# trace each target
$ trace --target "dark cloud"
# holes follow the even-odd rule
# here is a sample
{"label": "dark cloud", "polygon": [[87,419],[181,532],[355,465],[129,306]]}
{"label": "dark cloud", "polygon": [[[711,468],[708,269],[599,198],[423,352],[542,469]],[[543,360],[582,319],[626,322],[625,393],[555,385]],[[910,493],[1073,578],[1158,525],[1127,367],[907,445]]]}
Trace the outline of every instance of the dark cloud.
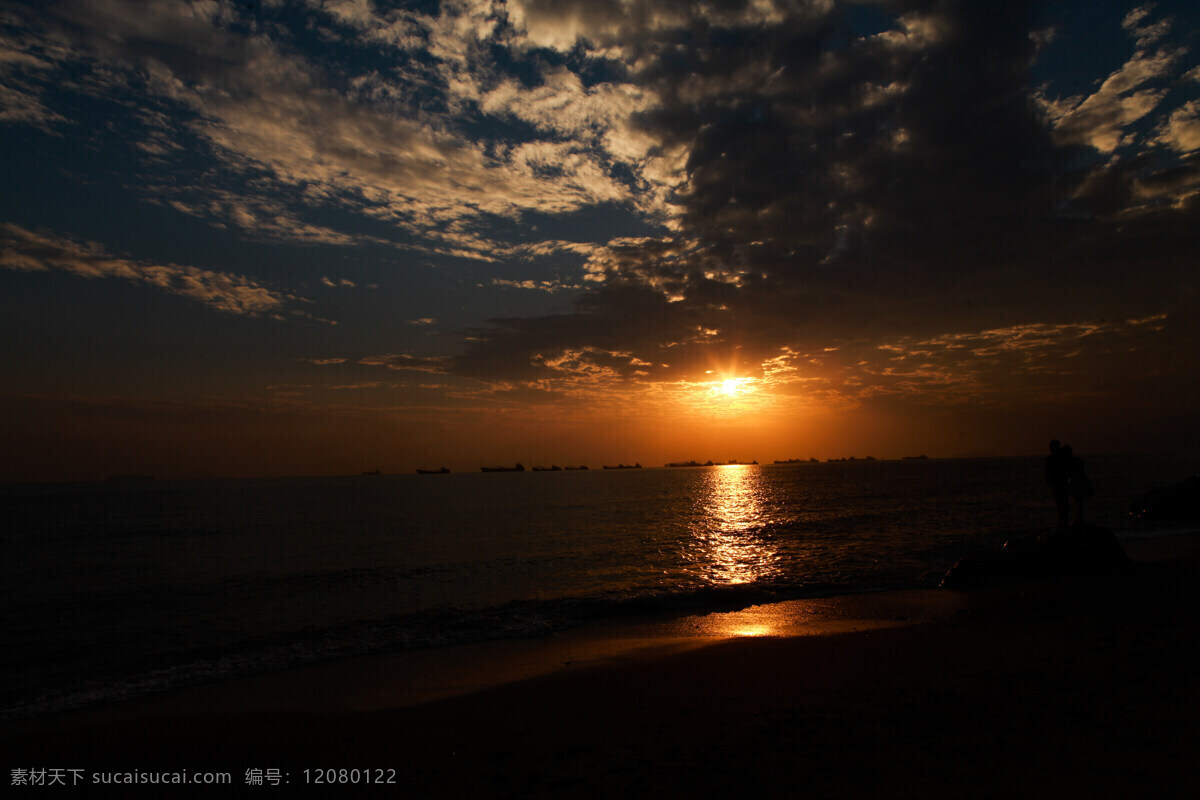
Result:
{"label": "dark cloud", "polygon": [[[357,336],[316,352],[397,354],[359,358],[356,365],[444,375],[464,392],[534,401],[617,387],[663,393],[730,374],[778,391],[837,403],[1029,397],[1055,388],[1045,375],[1088,374],[1092,386],[1117,387],[1138,362],[1154,367],[1158,387],[1195,379],[1181,366],[1197,353],[1195,257],[1200,208],[1200,69],[1186,20],[1162,6],[1094,8],[1122,49],[1059,86],[1042,66],[1057,45],[1052,21],[1033,0],[795,0],[463,0],[441,3],[289,2],[249,7],[227,2],[67,0],[0,14],[0,124],[79,133],[99,153],[119,145],[134,153],[139,173],[123,189],[162,212],[225,230],[236,243],[306,245],[307,284],[377,286],[337,259],[354,247],[387,250],[398,302],[391,329],[362,320]],[[40,221],[7,227],[0,266],[118,277],[245,316],[296,315],[301,299],[233,274],[175,266],[170,259],[109,256],[129,249],[73,233],[68,219],[43,235]],[[399,250],[436,256],[434,270],[472,269],[433,303]],[[394,321],[437,318],[438,329],[405,343]],[[1163,326],[1121,333],[1114,326],[1161,316]],[[88,118],[70,105],[82,98],[111,117]],[[495,307],[550,310],[501,319]]]}
{"label": "dark cloud", "polygon": [[[403,354],[388,354],[386,355],[370,356],[360,359],[357,363],[368,366],[381,366],[392,370],[437,373],[446,372],[445,359],[437,358],[424,358]],[[335,363],[331,358],[324,363]],[[342,363],[339,359],[336,363]]]}
{"label": "dark cloud", "polygon": [[[496,328],[480,332],[455,369],[472,375],[532,376],[548,352],[619,351],[658,366],[642,370],[649,379],[672,379],[718,363],[750,375],[786,347],[816,351],[819,347],[1001,329],[1020,324],[1082,324],[1112,317],[1184,313],[1195,304],[1195,281],[1186,265],[1197,241],[1196,168],[1192,157],[1166,151],[1124,125],[1141,117],[1102,120],[1123,137],[1115,153],[1092,142],[1099,121],[1075,118],[1076,131],[1064,136],[1029,74],[1045,44],[1037,3],[996,2],[895,2],[884,5],[892,27],[876,35],[857,36],[847,5],[788,7],[773,16],[753,15],[749,3],[730,3],[724,17],[687,14],[675,3],[663,3],[655,25],[638,29],[593,15],[569,17],[570,3],[525,3],[527,17],[543,6],[551,20],[571,19],[577,34],[610,46],[619,41],[638,66],[635,79],[661,99],[636,120],[664,151],[686,151],[685,179],[674,192],[678,225],[673,238],[620,243],[593,257],[590,268],[598,284],[571,314],[495,322]],[[1139,49],[1122,74],[1143,74],[1156,56]],[[1154,69],[1182,68],[1180,44]],[[1137,28],[1138,46],[1160,42],[1164,26],[1152,38]]]}

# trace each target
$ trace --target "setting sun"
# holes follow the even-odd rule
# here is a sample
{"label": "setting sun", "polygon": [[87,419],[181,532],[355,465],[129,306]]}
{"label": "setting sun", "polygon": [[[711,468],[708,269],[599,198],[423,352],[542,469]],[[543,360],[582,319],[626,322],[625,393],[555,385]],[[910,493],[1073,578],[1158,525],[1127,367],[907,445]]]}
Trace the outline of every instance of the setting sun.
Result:
{"label": "setting sun", "polygon": [[736,395],[744,383],[744,379],[730,378],[721,382],[718,386],[718,390],[725,395],[732,396]]}

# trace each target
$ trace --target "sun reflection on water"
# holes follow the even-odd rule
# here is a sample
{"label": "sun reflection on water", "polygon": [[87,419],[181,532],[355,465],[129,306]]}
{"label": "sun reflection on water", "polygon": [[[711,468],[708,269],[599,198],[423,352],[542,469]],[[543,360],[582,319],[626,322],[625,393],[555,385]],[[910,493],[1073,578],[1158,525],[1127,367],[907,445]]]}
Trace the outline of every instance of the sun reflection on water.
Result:
{"label": "sun reflection on water", "polygon": [[764,579],[773,571],[776,553],[759,535],[769,516],[764,496],[765,490],[758,467],[743,465],[728,465],[705,470],[704,481],[697,502],[697,519],[693,526],[694,546],[705,570],[705,577],[714,585],[744,584]]}

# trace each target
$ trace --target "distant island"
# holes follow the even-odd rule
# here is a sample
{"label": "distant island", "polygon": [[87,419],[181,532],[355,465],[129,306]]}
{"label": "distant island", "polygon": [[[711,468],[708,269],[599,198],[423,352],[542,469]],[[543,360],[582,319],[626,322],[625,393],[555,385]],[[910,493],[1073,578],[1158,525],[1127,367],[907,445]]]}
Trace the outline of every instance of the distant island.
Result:
{"label": "distant island", "polygon": [[444,466],[440,468],[435,470],[425,469],[416,469],[417,474],[449,474],[450,470]]}
{"label": "distant island", "polygon": [[482,472],[488,473],[493,472],[524,472],[525,468],[521,463],[517,463],[514,467],[505,467],[501,466],[491,467],[484,466],[480,468]]}
{"label": "distant island", "polygon": [[632,465],[628,465],[621,463],[614,466],[606,465],[603,466],[603,469],[607,470],[614,469],[641,469],[642,467],[641,463],[636,463]]}

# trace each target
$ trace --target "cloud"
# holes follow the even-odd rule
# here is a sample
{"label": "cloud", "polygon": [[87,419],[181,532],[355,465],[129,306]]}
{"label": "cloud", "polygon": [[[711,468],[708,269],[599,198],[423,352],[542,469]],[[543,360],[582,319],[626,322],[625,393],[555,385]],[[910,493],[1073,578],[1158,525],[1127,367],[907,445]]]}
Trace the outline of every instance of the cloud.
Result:
{"label": "cloud", "polygon": [[508,259],[525,261],[568,254],[588,257],[593,256],[604,249],[606,245],[589,242],[582,242],[551,239],[518,244],[496,251],[498,256]]}
{"label": "cloud", "polygon": [[748,0],[744,2],[724,2],[720,0],[686,3],[658,0],[512,0],[507,6],[509,20],[534,46],[570,50],[582,39],[597,47],[619,47],[621,43],[648,35],[667,34],[703,25],[722,27],[776,25],[790,14],[819,14],[827,12],[833,4],[827,0],[817,0],[803,4],[776,3],[771,0]]}
{"label": "cloud", "polygon": [[[594,159],[597,152],[623,163],[634,165],[644,162],[658,142],[632,125],[632,118],[652,105],[654,97],[641,87],[629,82],[607,82],[585,87],[580,76],[563,66],[548,69],[542,73],[539,85],[528,89],[520,80],[505,78],[480,97],[480,108],[486,114],[517,119],[536,127],[543,135],[570,140],[586,158]],[[592,168],[600,168],[597,160]],[[544,140],[538,147],[546,147]]]}
{"label": "cloud", "polygon": [[17,123],[33,125],[51,131],[56,124],[65,121],[63,117],[50,111],[42,104],[35,91],[31,91],[18,83],[5,80],[0,86],[0,123]]}
{"label": "cloud", "polygon": [[388,388],[392,389],[397,388],[398,384],[389,384],[376,381],[369,381],[365,382],[359,382],[350,384],[330,385],[322,388],[332,391]]}
{"label": "cloud", "polygon": [[[188,186],[172,184],[148,184],[142,187],[148,201],[169,207],[186,215],[206,220],[218,228],[234,227],[250,239],[259,241],[344,246],[355,244],[386,243],[381,238],[346,234],[328,227],[305,222],[281,200],[267,196],[262,188],[253,188],[240,193],[199,182]],[[143,149],[152,148],[155,154],[166,154],[179,147],[160,131],[138,145]]]}
{"label": "cloud", "polygon": [[390,354],[384,355],[369,356],[359,359],[356,363],[366,366],[380,366],[391,370],[433,373],[443,373],[447,371],[447,359],[439,357],[419,357],[406,354]]}
{"label": "cloud", "polygon": [[877,354],[864,353],[850,372],[865,377],[857,396],[906,395],[919,402],[982,401],[1012,403],[1023,392],[1036,395],[1051,389],[1056,393],[1086,394],[1095,389],[1091,382],[1080,380],[1099,356],[1108,358],[1163,333],[1169,314],[1157,314],[1144,318],[1112,322],[1032,323],[965,333],[946,334],[923,339],[905,337],[877,347]]}
{"label": "cloud", "polygon": [[1123,29],[1127,30],[1133,37],[1138,47],[1143,48],[1155,43],[1165,36],[1171,29],[1173,22],[1170,18],[1163,19],[1156,22],[1147,22],[1155,7],[1155,3],[1149,3],[1132,9],[1126,16],[1121,23]]}
{"label": "cloud", "polygon": [[[547,1],[521,3],[517,27],[542,46],[620,50],[646,103],[630,119],[660,152],[680,153],[678,181],[669,188],[671,235],[614,239],[586,255],[585,290],[571,312],[524,319],[498,319],[475,331],[451,370],[483,381],[545,382],[560,357],[581,375],[665,387],[697,384],[707,372],[756,377],[801,369],[807,392],[820,379],[831,397],[858,398],[872,385],[898,395],[915,386],[941,387],[930,396],[965,396],[1005,385],[1003,371],[938,363],[899,375],[899,364],[876,365],[882,344],[933,342],[937,336],[983,336],[971,359],[1008,358],[1017,350],[986,356],[987,331],[1009,331],[1012,337],[994,344],[1020,349],[1044,334],[1043,352],[1067,353],[1078,320],[1183,311],[1189,301],[1185,264],[1195,243],[1195,166],[1181,161],[1109,160],[1132,135],[1131,123],[1155,120],[1167,81],[1182,61],[1180,46],[1170,44],[1171,28],[1148,18],[1128,26],[1143,47],[1090,95],[1048,109],[1047,91],[1031,91],[1030,68],[1055,40],[1029,34],[1043,29],[1031,3],[889,3],[890,28],[857,35],[843,5],[815,4],[790,13],[760,13],[745,3],[709,26],[685,24],[691,13],[664,3],[585,4]],[[1177,120],[1158,130],[1163,142],[1186,141],[1186,105]],[[647,365],[631,371],[595,358],[596,353],[626,353]],[[1115,358],[1110,351],[1084,348],[1078,360]],[[550,113],[531,107],[519,112],[533,122]]]}
{"label": "cloud", "polygon": [[109,256],[98,244],[80,243],[46,233],[34,232],[13,224],[0,224],[0,267],[26,271],[60,270],[85,278],[115,278],[150,287],[163,292],[200,302],[223,313],[246,316],[267,316],[282,320],[284,313],[308,317],[308,313],[292,307],[301,300],[296,296],[277,291],[244,277],[190,266],[154,264]]}
{"label": "cloud", "polygon": [[499,286],[552,293],[569,290],[577,290],[583,287],[577,284],[567,284],[552,280],[534,280],[530,279],[516,280],[495,278],[489,284],[493,286]]}
{"label": "cloud", "polygon": [[[147,198],[255,239],[340,246],[382,243],[479,262],[471,280],[481,287],[574,292],[568,310],[540,317],[492,319],[464,331],[458,356],[369,355],[359,365],[455,375],[544,396],[591,384],[686,393],[720,372],[846,399],[925,385],[964,396],[1004,382],[997,370],[954,368],[948,359],[970,340],[973,359],[1008,359],[1067,349],[1080,321],[1168,313],[1175,326],[1193,300],[1198,190],[1196,76],[1181,27],[1148,5],[1106,21],[1134,53],[1067,97],[1053,81],[1032,89],[1032,68],[1070,37],[1048,34],[1040,3],[892,0],[863,15],[857,3],[645,0],[453,0],[423,7],[351,0],[311,0],[253,18],[231,4],[72,0],[54,7],[38,40],[66,44],[25,50],[18,89],[46,99],[45,84],[72,72],[72,91],[137,97],[146,163],[177,166],[198,153],[209,166],[144,185]],[[521,273],[523,263],[551,259],[555,269]],[[901,353],[930,350],[929,368]],[[630,225],[594,223],[600,215],[618,216]],[[313,50],[311,40],[323,41],[336,59]],[[1080,360],[1112,354],[1084,347]]]}
{"label": "cloud", "polygon": [[[298,208],[338,208],[382,222],[397,231],[396,243],[428,252],[485,260],[504,246],[486,231],[497,220],[517,220],[528,214],[562,215],[604,203],[631,204],[637,200],[626,180],[616,177],[614,160],[642,157],[649,143],[613,126],[630,115],[634,86],[606,84],[586,89],[567,70],[551,70],[544,78],[553,93],[573,86],[568,128],[552,123],[543,105],[539,120],[549,126],[543,135],[498,140],[463,130],[463,113],[484,124],[490,115],[519,116],[521,105],[499,102],[493,89],[491,111],[476,104],[483,84],[496,81],[493,67],[477,58],[497,34],[491,4],[445,3],[435,16],[359,3],[318,3],[314,7],[337,27],[355,30],[350,46],[386,45],[407,52],[409,70],[345,72],[354,62],[317,62],[292,45],[284,27],[256,24],[235,6],[206,2],[133,3],[128,0],[66,0],[39,21],[48,33],[71,43],[54,67],[82,66],[84,77],[70,85],[100,97],[137,89],[173,114],[142,117],[149,130],[137,145],[148,158],[179,159],[189,150],[180,140],[195,136],[218,156],[221,169],[183,187],[151,186],[149,191],[180,212],[235,226],[256,238],[345,245],[371,241],[305,222]],[[605,128],[596,134],[612,152],[599,153],[571,137],[593,123]],[[32,115],[36,105],[15,95],[11,107]],[[446,108],[427,102],[432,92]],[[58,77],[47,67],[44,82]]]}
{"label": "cloud", "polygon": [[49,133],[68,120],[45,105],[43,86],[47,76],[55,71],[64,56],[62,43],[52,38],[31,33],[24,11],[19,8],[0,8],[0,124],[22,124],[31,125]]}
{"label": "cloud", "polygon": [[1173,111],[1168,119],[1158,127],[1156,143],[1180,153],[1191,153],[1200,149],[1200,100],[1191,100]]}
{"label": "cloud", "polygon": [[1180,51],[1163,48],[1152,55],[1140,50],[1120,69],[1110,75],[1096,92],[1084,99],[1072,108],[1059,110],[1054,131],[1059,142],[1066,144],[1087,144],[1102,153],[1111,153],[1128,141],[1128,126],[1154,111],[1167,93],[1167,89],[1146,85],[1167,75],[1178,60]]}

